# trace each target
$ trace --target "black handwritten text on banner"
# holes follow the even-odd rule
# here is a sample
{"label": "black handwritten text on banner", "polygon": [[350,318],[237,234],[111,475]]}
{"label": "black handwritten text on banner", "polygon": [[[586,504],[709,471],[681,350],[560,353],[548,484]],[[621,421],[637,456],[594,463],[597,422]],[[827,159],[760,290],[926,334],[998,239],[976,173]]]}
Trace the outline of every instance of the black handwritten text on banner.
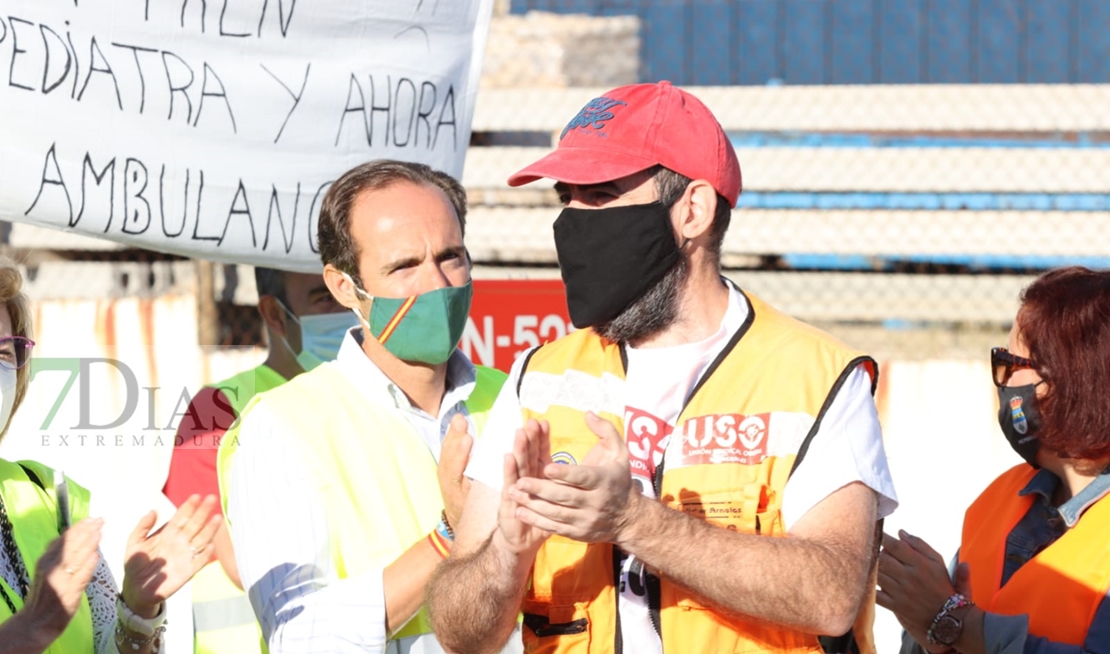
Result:
{"label": "black handwritten text on banner", "polygon": [[314,230],[319,204],[330,183],[345,170],[370,159],[386,157],[424,162],[459,177],[466,149],[492,0],[419,1],[415,0],[78,0],[68,1],[16,0],[0,9],[0,120],[4,135],[4,156],[0,158],[0,219],[28,222],[177,254],[302,270],[319,269]]}

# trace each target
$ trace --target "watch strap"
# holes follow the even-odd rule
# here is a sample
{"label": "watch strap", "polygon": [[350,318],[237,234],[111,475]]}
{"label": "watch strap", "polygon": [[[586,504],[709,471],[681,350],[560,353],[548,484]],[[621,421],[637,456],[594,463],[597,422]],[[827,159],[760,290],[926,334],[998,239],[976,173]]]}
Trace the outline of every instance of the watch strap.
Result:
{"label": "watch strap", "polygon": [[[931,623],[926,635],[929,645],[937,645],[952,646],[958,638],[963,628],[963,623],[961,619],[952,614],[955,610],[973,605],[973,602],[961,594],[954,592],[946,601]],[[947,638],[938,632],[938,628],[943,623],[954,623],[955,635]]]}

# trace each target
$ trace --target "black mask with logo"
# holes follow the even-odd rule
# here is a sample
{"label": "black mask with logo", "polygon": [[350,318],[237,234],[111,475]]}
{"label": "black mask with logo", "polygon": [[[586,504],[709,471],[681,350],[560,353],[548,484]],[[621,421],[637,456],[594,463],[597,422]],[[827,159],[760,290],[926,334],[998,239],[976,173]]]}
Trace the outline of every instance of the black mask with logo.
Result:
{"label": "black mask with logo", "polygon": [[613,319],[662,279],[680,257],[670,218],[670,208],[659,202],[598,209],[564,208],[554,224],[554,237],[562,278],[566,287],[569,314],[574,327],[581,328],[602,324]]}
{"label": "black mask with logo", "polygon": [[1035,384],[1014,387],[998,387],[999,403],[999,425],[1011,447],[1028,463],[1035,468],[1041,467],[1035,463],[1035,458],[1040,446],[1038,435],[1041,425],[1041,418],[1037,404]]}

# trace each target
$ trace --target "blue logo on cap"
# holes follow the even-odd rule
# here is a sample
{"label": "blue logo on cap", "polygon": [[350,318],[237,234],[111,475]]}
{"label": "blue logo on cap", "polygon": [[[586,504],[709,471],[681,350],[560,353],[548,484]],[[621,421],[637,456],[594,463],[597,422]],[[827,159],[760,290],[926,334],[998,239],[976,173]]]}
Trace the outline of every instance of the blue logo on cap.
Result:
{"label": "blue logo on cap", "polygon": [[626,106],[626,102],[603,97],[598,97],[586,104],[580,111],[566,126],[560,136],[560,140],[572,129],[580,127],[598,130],[603,129],[607,121],[613,118],[614,114],[609,110],[616,106]]}

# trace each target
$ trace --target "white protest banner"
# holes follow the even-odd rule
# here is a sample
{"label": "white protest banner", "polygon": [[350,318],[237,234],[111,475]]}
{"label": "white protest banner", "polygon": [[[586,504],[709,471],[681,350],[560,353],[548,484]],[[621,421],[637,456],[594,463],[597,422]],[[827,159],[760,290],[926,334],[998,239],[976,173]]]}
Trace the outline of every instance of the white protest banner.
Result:
{"label": "white protest banner", "polygon": [[460,177],[494,0],[10,0],[0,8],[0,218],[71,230],[135,246],[218,261],[256,264],[306,271],[319,270],[314,231],[320,202],[329,184],[347,169],[374,158],[393,158],[422,162]]}

